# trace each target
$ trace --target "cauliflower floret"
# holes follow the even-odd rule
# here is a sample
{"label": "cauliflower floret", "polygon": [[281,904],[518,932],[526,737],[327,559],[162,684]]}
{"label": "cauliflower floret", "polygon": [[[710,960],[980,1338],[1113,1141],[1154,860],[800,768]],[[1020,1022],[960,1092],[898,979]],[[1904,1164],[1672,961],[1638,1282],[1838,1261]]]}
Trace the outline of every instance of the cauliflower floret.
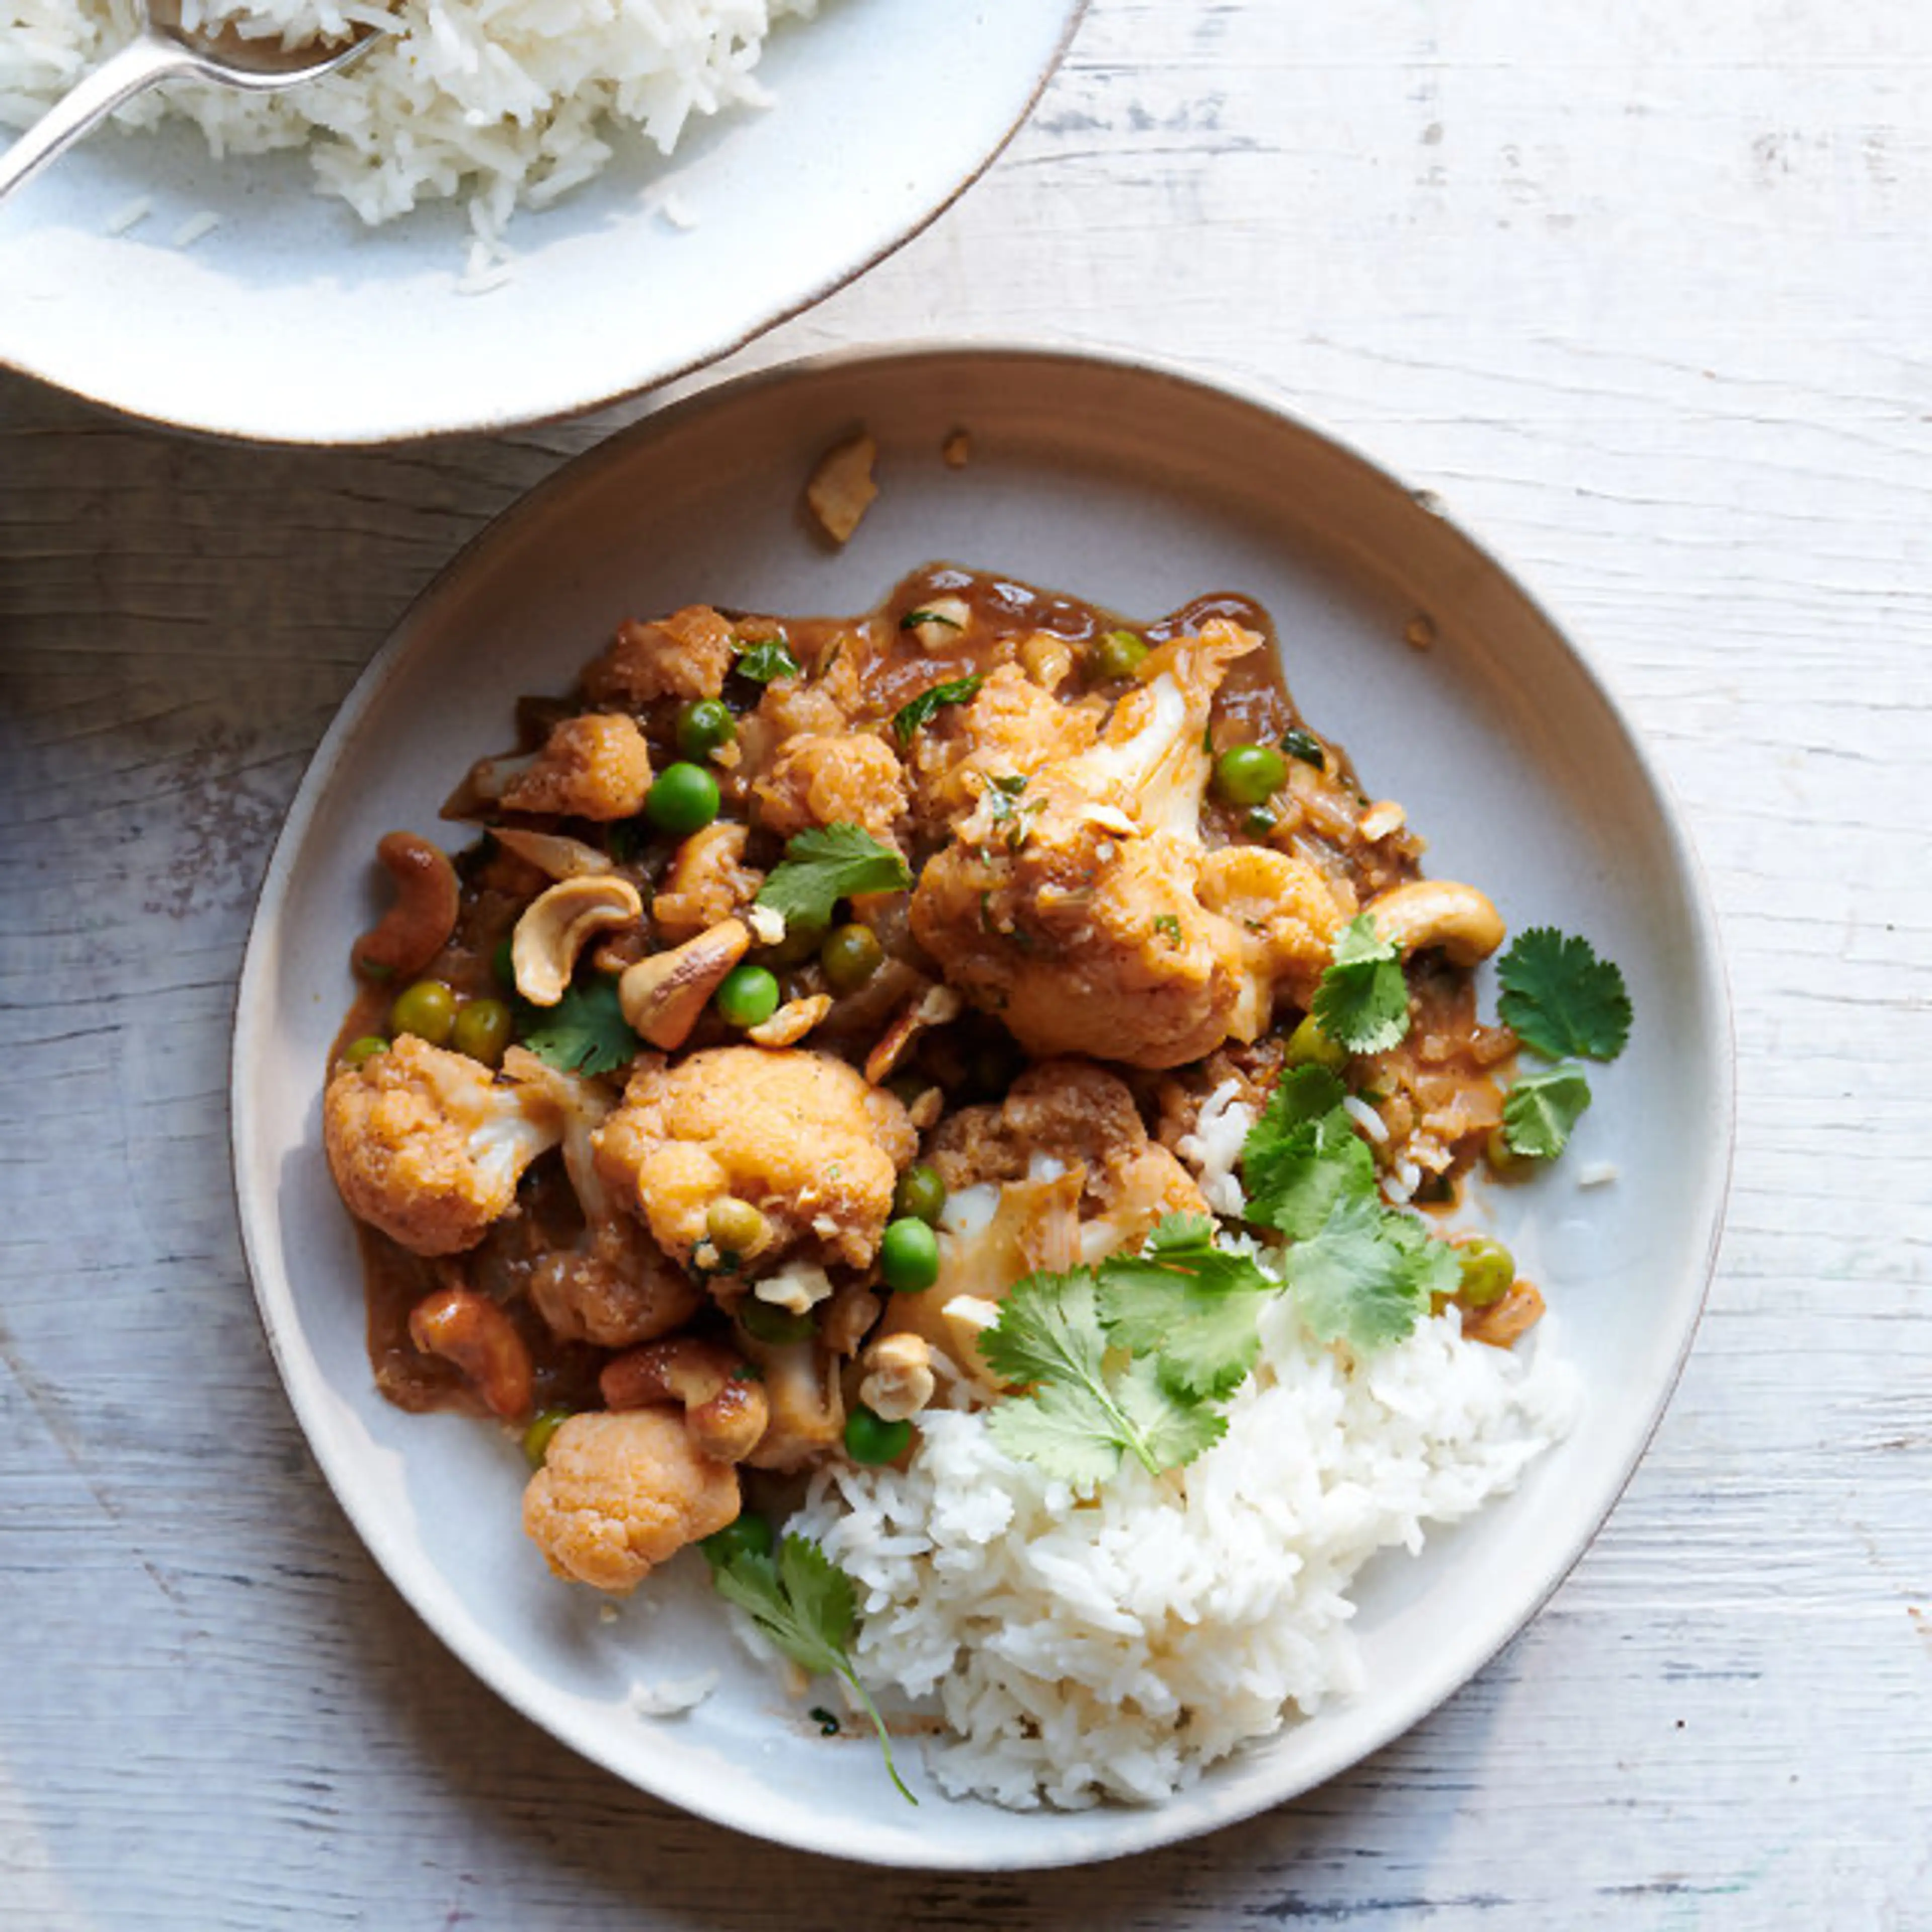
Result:
{"label": "cauliflower floret", "polygon": [[1264,1031],[1271,1016],[1273,992],[1278,984],[1288,986],[1299,1006],[1306,1008],[1333,952],[1335,936],[1352,909],[1316,866],[1301,856],[1255,845],[1234,845],[1207,854],[1201,864],[1198,892],[1202,904],[1234,927],[1244,960],[1244,978],[1241,1000],[1228,1030],[1238,1040],[1252,1040]]}
{"label": "cauliflower floret", "polygon": [[584,689],[593,702],[640,705],[660,698],[718,698],[734,661],[734,629],[728,619],[709,607],[694,605],[652,622],[626,622],[620,626],[609,646],[584,670]]}
{"label": "cauliflower floret", "polygon": [[720,820],[686,837],[680,846],[651,908],[652,920],[662,937],[676,944],[694,938],[734,916],[752,902],[764,880],[764,874],[742,862],[748,832],[743,825]]}
{"label": "cauliflower floret", "polygon": [[519,812],[559,814],[607,823],[631,817],[641,811],[652,778],[650,753],[645,736],[630,716],[614,713],[590,713],[563,720],[554,727],[532,764],[519,772],[504,789],[500,802],[506,809]]}
{"label": "cauliflower floret", "polygon": [[1098,733],[1095,708],[1064,705],[1016,665],[1009,664],[988,673],[970,705],[942,709],[915,738],[910,754],[921,827],[938,835],[973,811],[993,777],[1030,776],[1046,766],[1077,758],[1094,746]]}
{"label": "cauliflower floret", "polygon": [[529,1163],[562,1139],[564,1122],[548,1092],[506,1073],[494,1076],[476,1061],[405,1034],[384,1052],[334,1076],[324,1101],[324,1143],[337,1186],[350,1211],[418,1255],[443,1256],[471,1248],[512,1205],[519,1179]]}
{"label": "cauliflower floret", "polygon": [[657,1564],[737,1519],[741,1508],[738,1480],[733,1466],[706,1459],[694,1448],[681,1418],[666,1408],[648,1408],[619,1412],[582,1412],[565,1420],[549,1442],[544,1465],[532,1478],[524,1495],[523,1524],[556,1574],[612,1593],[628,1593]]}
{"label": "cauliflower floret", "polygon": [[922,872],[910,908],[914,934],[962,993],[1000,1019],[1035,1054],[1084,1053],[1151,1069],[1180,1065],[1264,1025],[1274,990],[1250,980],[1256,964],[1240,926],[1204,904],[1198,886],[1207,856],[1198,818],[1212,762],[1202,742],[1214,694],[1229,663],[1258,646],[1255,634],[1220,619],[1154,652],[1096,745],[1079,756],[1011,776],[990,770],[978,805]]}
{"label": "cauliflower floret", "polygon": [[787,837],[810,827],[840,823],[856,824],[881,842],[892,843],[894,825],[906,812],[908,796],[899,759],[882,738],[867,734],[823,734],[814,732],[790,738],[782,747],[768,776],[758,780],[754,788],[764,825],[779,836]]}
{"label": "cauliflower floret", "polygon": [[795,1246],[821,1259],[863,1266],[872,1259],[889,1213],[897,1170],[912,1159],[917,1138],[902,1105],[842,1061],[807,1050],[733,1046],[698,1052],[672,1066],[647,1066],[633,1076],[620,1106],[596,1136],[598,1174],[626,1201],[638,1204],[659,1245],[673,1258],[687,1263],[706,1234],[711,1205],[728,1195],[756,1206],[771,1223],[772,1238],[758,1256],[767,1265]]}

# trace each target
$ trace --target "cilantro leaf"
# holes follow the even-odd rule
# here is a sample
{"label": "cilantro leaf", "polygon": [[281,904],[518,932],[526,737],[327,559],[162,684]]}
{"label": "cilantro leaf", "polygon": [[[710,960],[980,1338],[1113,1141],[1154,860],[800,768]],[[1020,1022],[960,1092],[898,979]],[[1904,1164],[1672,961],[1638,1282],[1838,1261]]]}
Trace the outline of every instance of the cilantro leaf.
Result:
{"label": "cilantro leaf", "polygon": [[1409,1022],[1407,987],[1397,945],[1378,938],[1370,916],[1364,914],[1348,922],[1336,942],[1332,959],[1315,994],[1312,1010],[1317,1024],[1330,1038],[1352,1052],[1378,1052],[1396,1044],[1408,1033]]}
{"label": "cilantro leaf", "polygon": [[1430,1308],[1433,1295],[1453,1294],[1460,1276],[1456,1257],[1445,1244],[1432,1239],[1418,1222],[1367,1200],[1351,1198],[1338,1201],[1319,1231],[1289,1247],[1285,1258],[1286,1273],[1305,1325],[1322,1342],[1342,1342],[1357,1353],[1368,1354],[1405,1338]]}
{"label": "cilantro leaf", "polygon": [[789,924],[818,928],[830,924],[837,901],[856,894],[903,889],[911,885],[911,876],[902,856],[852,824],[841,823],[801,832],[788,840],[783,861],[771,872],[757,896],[757,904],[778,911]]}
{"label": "cilantro leaf", "polygon": [[918,1803],[897,1773],[886,1726],[853,1665],[848,1646],[857,1620],[855,1589],[850,1578],[808,1538],[788,1534],[783,1539],[776,1557],[742,1550],[722,1558],[706,1551],[718,1593],[746,1612],[756,1625],[783,1654],[811,1673],[836,1675],[850,1687],[878,1736],[889,1776],[908,1803]]}
{"label": "cilantro leaf", "polygon": [[1035,1385],[1028,1394],[1009,1396],[991,1412],[988,1428],[1009,1454],[1031,1460],[1053,1474],[1075,1484],[1099,1481],[1114,1472],[1124,1453],[1131,1453],[1152,1475],[1189,1460],[1221,1433],[1226,1423],[1164,1388],[1156,1365],[1146,1361],[1110,1364],[1094,1274],[1083,1268],[1060,1275],[1036,1274],[1022,1279],[1001,1302],[999,1322],[979,1338],[986,1364],[1004,1382]]}
{"label": "cilantro leaf", "polygon": [[1586,938],[1541,926],[1519,934],[1499,963],[1499,1016],[1526,1046],[1553,1060],[1576,1055],[1606,1061],[1617,1058],[1626,1043],[1634,1014],[1622,972],[1614,963],[1599,958]]}
{"label": "cilantro leaf", "polygon": [[1257,1320],[1261,1298],[1276,1287],[1248,1257],[1222,1252],[1214,1244],[1214,1222],[1204,1215],[1172,1214],[1163,1217],[1149,1235],[1141,1257],[1110,1257],[1099,1269],[1101,1316],[1112,1342],[1138,1357],[1156,1359],[1160,1382],[1168,1390],[1198,1400],[1219,1400],[1231,1394],[1248,1376],[1258,1352]]}
{"label": "cilantro leaf", "polygon": [[914,630],[924,625],[935,624],[958,632],[964,628],[960,622],[943,611],[932,608],[921,607],[905,612],[898,620],[898,628],[902,631]]}
{"label": "cilantro leaf", "polygon": [[731,668],[737,674],[760,685],[800,675],[801,668],[782,638],[774,637],[756,640],[734,642],[735,661]]}
{"label": "cilantro leaf", "polygon": [[1575,1066],[1564,1065],[1521,1076],[1515,1082],[1504,1103],[1503,1129],[1505,1142],[1514,1152],[1533,1158],[1551,1158],[1562,1152],[1577,1120],[1589,1105],[1592,1096],[1586,1076]]}
{"label": "cilantro leaf", "polygon": [[524,1046],[550,1065],[567,1072],[585,1074],[607,1073],[627,1065],[641,1049],[641,1042],[622,1016],[616,980],[598,974],[569,987],[556,1006],[545,1009],[519,999],[518,1034]]}
{"label": "cilantro leaf", "polygon": [[919,694],[894,714],[892,728],[902,748],[909,745],[917,731],[943,707],[970,702],[984,681],[982,674],[974,674],[935,684]]}
{"label": "cilantro leaf", "polygon": [[1372,1198],[1376,1189],[1372,1150],[1356,1131],[1343,1104],[1346,1091],[1332,1072],[1310,1065],[1286,1074],[1244,1143],[1241,1166],[1250,1220],[1298,1240],[1314,1234],[1324,1224],[1336,1202],[1346,1198]]}

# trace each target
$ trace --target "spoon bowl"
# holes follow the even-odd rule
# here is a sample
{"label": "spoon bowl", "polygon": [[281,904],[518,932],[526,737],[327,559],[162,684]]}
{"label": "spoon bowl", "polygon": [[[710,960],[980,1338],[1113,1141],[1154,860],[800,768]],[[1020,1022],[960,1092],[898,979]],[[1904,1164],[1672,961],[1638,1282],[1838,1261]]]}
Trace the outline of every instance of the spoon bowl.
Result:
{"label": "spoon bowl", "polygon": [[140,28],[131,40],[86,77],[0,157],[0,202],[125,101],[148,88],[172,80],[195,79],[251,92],[274,92],[339,71],[364,53],[387,29],[365,25],[346,40],[286,45],[274,34],[248,35],[232,22],[213,28],[184,26],[182,0],[144,0]]}

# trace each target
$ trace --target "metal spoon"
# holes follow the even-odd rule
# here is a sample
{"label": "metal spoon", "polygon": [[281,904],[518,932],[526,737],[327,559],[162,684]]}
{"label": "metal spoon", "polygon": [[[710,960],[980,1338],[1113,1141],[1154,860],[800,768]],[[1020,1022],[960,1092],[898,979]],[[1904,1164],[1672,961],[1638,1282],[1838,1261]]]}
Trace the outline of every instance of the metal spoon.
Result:
{"label": "metal spoon", "polygon": [[247,92],[272,92],[288,88],[340,70],[367,50],[384,30],[365,27],[346,43],[284,47],[276,39],[245,38],[232,28],[189,30],[182,26],[181,0],[145,0],[141,29],[130,42],[90,74],[0,156],[0,200],[74,142],[124,101],[151,86],[175,79],[194,78],[217,82]]}

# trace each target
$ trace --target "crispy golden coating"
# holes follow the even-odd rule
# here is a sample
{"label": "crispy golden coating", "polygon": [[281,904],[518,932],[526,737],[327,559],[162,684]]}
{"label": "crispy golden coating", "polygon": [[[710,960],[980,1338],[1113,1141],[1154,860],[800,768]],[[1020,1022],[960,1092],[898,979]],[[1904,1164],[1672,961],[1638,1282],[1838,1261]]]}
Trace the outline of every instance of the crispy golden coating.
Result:
{"label": "crispy golden coating", "polygon": [[770,1221],[773,1238],[759,1253],[761,1270],[795,1248],[816,1258],[862,1266],[872,1261],[887,1217],[897,1169],[912,1160],[917,1138],[901,1102],[842,1061],[807,1050],[733,1046],[700,1051],[673,1066],[646,1067],[633,1076],[620,1106],[596,1136],[598,1170],[605,1183],[644,1215],[660,1246],[685,1262],[706,1238],[710,1207],[726,1195],[753,1204]]}
{"label": "crispy golden coating", "polygon": [[1010,776],[988,770],[978,803],[922,872],[911,904],[911,929],[955,987],[1002,1022],[1035,1055],[1083,1053],[1150,1069],[1175,1066],[1264,1027],[1272,1005],[1277,953],[1202,902],[1200,809],[1212,764],[1202,742],[1214,697],[1228,664],[1259,644],[1255,634],[1220,619],[1152,653],[1096,744],[1080,755]]}
{"label": "crispy golden coating", "polygon": [[652,622],[626,622],[620,627],[611,643],[584,673],[583,687],[592,703],[640,705],[661,698],[718,698],[734,660],[734,628],[729,620],[710,608],[694,605]]}
{"label": "crispy golden coating", "polygon": [[881,842],[892,843],[895,826],[907,811],[908,800],[904,772],[897,755],[881,737],[864,733],[824,734],[814,732],[791,737],[782,746],[770,772],[753,785],[760,818],[766,829],[784,838],[812,826],[843,823],[857,824]]}
{"label": "crispy golden coating", "polygon": [[651,907],[652,920],[663,938],[674,943],[695,937],[740,911],[753,901],[764,878],[761,872],[742,863],[748,832],[745,826],[721,820],[686,837],[679,847]]}
{"label": "crispy golden coating", "polygon": [[741,1508],[737,1477],[732,1465],[706,1460],[694,1449],[678,1414],[655,1407],[622,1412],[584,1412],[567,1419],[550,1440],[544,1462],[526,1486],[523,1508],[524,1526],[556,1574],[616,1594],[628,1593],[659,1563],[735,1520]]}
{"label": "crispy golden coating", "polygon": [[553,728],[534,762],[506,786],[500,801],[506,809],[519,812],[557,814],[606,823],[633,816],[641,810],[652,779],[650,752],[643,734],[630,716],[614,713],[590,713],[562,721]]}
{"label": "crispy golden coating", "polygon": [[915,785],[915,806],[922,830],[938,836],[973,811],[992,777],[1031,776],[1044,766],[1078,757],[1094,746],[1098,734],[1096,707],[1064,704],[1016,664],[1008,664],[988,673],[970,705],[942,708],[916,736],[908,754]]}
{"label": "crispy golden coating", "polygon": [[512,1204],[518,1180],[530,1162],[562,1138],[563,1122],[551,1098],[542,1088],[490,1072],[475,1060],[406,1035],[358,1067],[343,1069],[331,1081],[324,1099],[325,1148],[338,1187],[350,1211],[416,1253],[427,1256],[448,1255],[472,1247]]}

